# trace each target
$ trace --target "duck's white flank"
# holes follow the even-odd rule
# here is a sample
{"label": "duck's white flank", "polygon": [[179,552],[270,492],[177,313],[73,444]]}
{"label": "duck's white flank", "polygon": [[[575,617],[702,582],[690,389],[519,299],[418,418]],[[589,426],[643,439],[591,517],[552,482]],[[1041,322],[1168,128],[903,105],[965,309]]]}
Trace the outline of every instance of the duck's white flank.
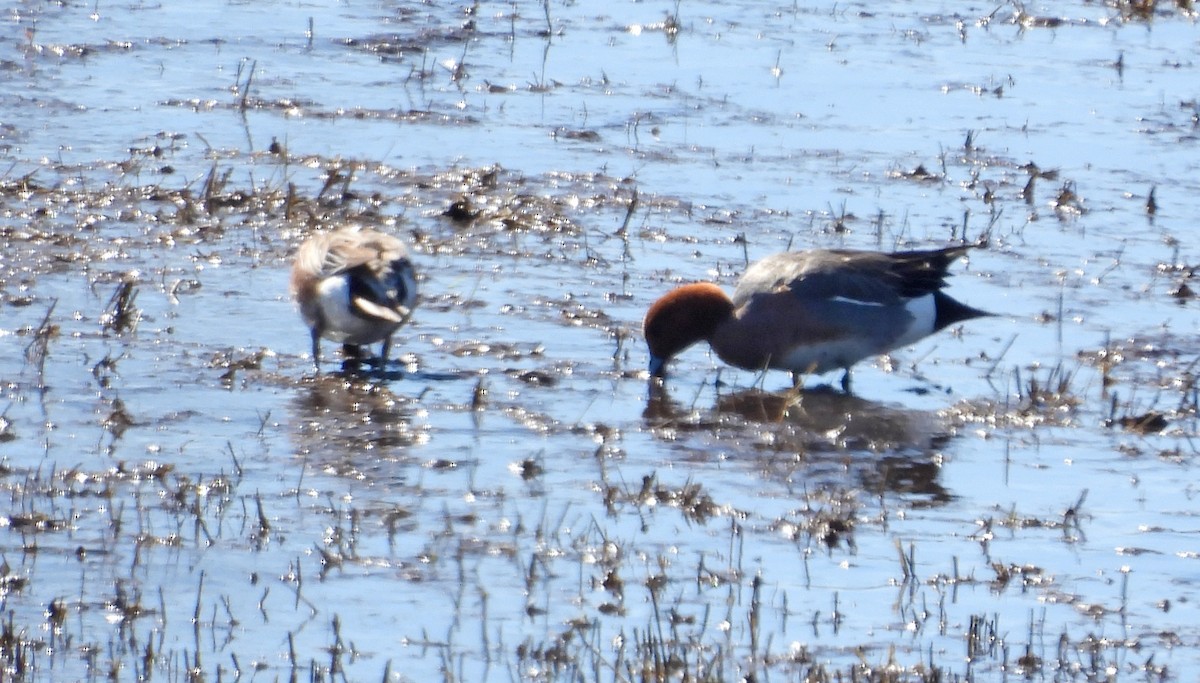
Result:
{"label": "duck's white flank", "polygon": [[906,310],[913,316],[913,320],[905,331],[897,340],[892,348],[895,348],[912,344],[934,333],[937,316],[936,304],[934,295],[930,294],[910,299],[905,304]]}

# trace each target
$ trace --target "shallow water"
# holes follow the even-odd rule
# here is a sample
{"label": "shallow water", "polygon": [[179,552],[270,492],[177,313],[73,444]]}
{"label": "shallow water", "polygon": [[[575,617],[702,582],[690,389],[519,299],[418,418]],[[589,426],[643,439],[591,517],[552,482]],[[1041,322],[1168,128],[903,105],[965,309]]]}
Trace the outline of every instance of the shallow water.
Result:
{"label": "shallow water", "polygon": [[[1197,193],[1197,34],[1193,15],[1164,2],[1149,16],[1122,15],[1122,4],[999,5],[948,4],[576,3],[459,4],[19,3],[5,12],[1,89],[0,268],[0,450],[11,512],[2,522],[3,665],[18,678],[296,676],[411,680],[624,679],[665,641],[696,676],[708,662],[719,679],[868,669],[1000,679],[1186,678],[1200,667],[1196,638],[1194,461],[1196,328],[1189,202]],[[648,303],[676,282],[712,278],[730,287],[748,261],[785,248],[938,246],[961,238],[988,243],[954,268],[953,296],[998,313],[856,368],[853,397],[810,383],[801,398],[786,394],[787,378],[728,370],[698,347],[677,359],[667,393],[648,390],[639,321]],[[289,253],[316,225],[352,220],[391,230],[413,243],[425,297],[383,382],[311,370],[307,334],[285,293]],[[473,218],[446,215],[460,201]]]}

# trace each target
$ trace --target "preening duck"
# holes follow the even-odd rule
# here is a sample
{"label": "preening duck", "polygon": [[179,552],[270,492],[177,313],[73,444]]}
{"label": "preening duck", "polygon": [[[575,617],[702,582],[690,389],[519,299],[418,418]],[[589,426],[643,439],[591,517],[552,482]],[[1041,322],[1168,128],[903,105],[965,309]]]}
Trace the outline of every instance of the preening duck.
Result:
{"label": "preening duck", "polygon": [[358,358],[360,346],[383,341],[377,368],[382,371],[387,361],[392,336],[410,317],[417,303],[416,273],[403,242],[396,237],[368,229],[342,229],[315,235],[302,244],[296,256],[291,273],[291,292],[311,333],[313,363],[320,372],[320,341],[321,337],[343,344],[348,357]]}

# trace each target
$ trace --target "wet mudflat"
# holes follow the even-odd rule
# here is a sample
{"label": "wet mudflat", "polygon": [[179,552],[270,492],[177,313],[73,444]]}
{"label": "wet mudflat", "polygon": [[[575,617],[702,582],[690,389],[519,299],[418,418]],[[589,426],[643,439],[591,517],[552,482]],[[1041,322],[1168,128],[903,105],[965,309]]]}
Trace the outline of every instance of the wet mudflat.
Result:
{"label": "wet mudflat", "polygon": [[[5,12],[0,111],[0,484],[9,502],[0,520],[0,660],[6,680],[432,680],[1132,680],[1190,680],[1200,668],[1195,470],[1197,315],[1192,206],[1197,195],[1198,35],[1190,3],[951,4],[573,3],[393,3],[20,3]],[[850,397],[814,378],[796,395],[786,377],[728,370],[698,347],[681,356],[665,389],[648,385],[639,324],[647,305],[675,283],[710,278],[730,287],[749,261],[790,247],[914,248],[986,241],[955,269],[953,296],[995,313],[858,367]],[[312,369],[307,334],[285,292],[290,254],[312,230],[352,222],[392,232],[412,244],[425,295],[383,378]]]}

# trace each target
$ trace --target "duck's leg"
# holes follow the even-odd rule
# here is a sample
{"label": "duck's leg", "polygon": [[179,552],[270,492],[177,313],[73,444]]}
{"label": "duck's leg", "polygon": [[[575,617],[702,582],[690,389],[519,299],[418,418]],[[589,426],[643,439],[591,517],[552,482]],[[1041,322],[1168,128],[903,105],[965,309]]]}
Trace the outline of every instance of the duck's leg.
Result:
{"label": "duck's leg", "polygon": [[311,352],[314,365],[317,374],[320,374],[320,330],[316,327],[311,328]]}
{"label": "duck's leg", "polygon": [[361,366],[362,360],[362,350],[359,345],[351,344],[343,344],[342,349],[344,358],[343,367],[343,371],[358,371]]}
{"label": "duck's leg", "polygon": [[851,393],[851,375],[850,368],[844,368],[844,373],[841,381],[841,385],[844,393],[848,395]]}
{"label": "duck's leg", "polygon": [[793,389],[798,390],[802,388],[805,374],[794,370],[791,374],[793,385]]}
{"label": "duck's leg", "polygon": [[378,361],[377,373],[382,378],[385,372],[391,345],[391,336],[384,338],[382,345],[380,355]]}

